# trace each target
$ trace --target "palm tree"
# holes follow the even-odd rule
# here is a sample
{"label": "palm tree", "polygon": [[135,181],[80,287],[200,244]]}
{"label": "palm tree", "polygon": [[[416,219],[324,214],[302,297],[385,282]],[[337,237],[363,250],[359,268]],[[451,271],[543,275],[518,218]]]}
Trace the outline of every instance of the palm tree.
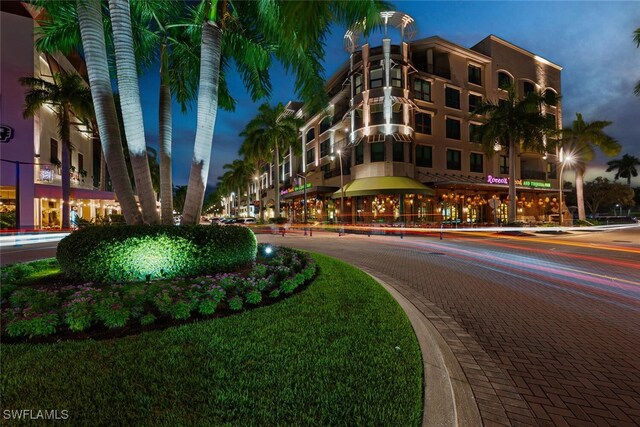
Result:
{"label": "palm tree", "polygon": [[608,156],[613,156],[618,154],[621,148],[620,144],[613,138],[602,130],[613,122],[607,121],[584,122],[582,114],[576,112],[576,120],[573,121],[571,127],[562,129],[562,146],[566,151],[571,153],[575,158],[574,165],[576,176],[576,190],[578,209],[578,215],[580,220],[586,220],[586,215],[584,205],[584,175],[586,170],[587,164],[595,158],[597,148]]}
{"label": "palm tree", "polygon": [[241,190],[246,184],[247,188],[247,197],[246,201],[247,213],[248,215],[251,195],[249,189],[254,172],[253,165],[248,161],[244,159],[238,159],[229,164],[225,164],[222,168],[227,170],[228,174],[223,175],[223,179],[226,187],[237,191],[239,201],[241,198]]}
{"label": "palm tree", "polygon": [[280,216],[280,162],[285,154],[292,146],[296,148],[299,128],[302,125],[300,120],[290,115],[285,115],[285,107],[281,102],[274,107],[264,104],[259,107],[258,115],[247,124],[243,133],[254,146],[259,147],[256,151],[264,155],[265,150],[271,153],[271,157],[275,165],[275,206],[276,216]]}
{"label": "palm tree", "polygon": [[[332,23],[344,23],[348,25],[365,20],[369,31],[381,22],[380,12],[390,6],[380,0],[354,1],[327,1],[299,2],[283,1],[261,2],[232,2],[225,0],[203,0],[206,13],[202,26],[201,58],[197,121],[197,128],[185,210],[186,223],[194,223],[199,217],[208,175],[213,133],[217,110],[219,77],[223,37],[223,33],[229,42],[228,46],[233,47],[231,54],[241,71],[247,64],[258,63],[268,68],[270,56],[255,48],[251,41],[260,41],[274,47],[274,56],[296,74],[295,86],[310,111],[326,106],[326,96],[321,61],[324,55],[324,41]],[[266,72],[244,74],[245,84],[266,79]]]}
{"label": "palm tree", "polygon": [[[268,143],[263,137],[256,140],[251,139],[247,134],[245,130],[239,135],[245,137],[238,154],[242,156],[252,165],[255,175],[259,175],[259,170],[273,158],[273,154]],[[260,191],[258,183],[256,181],[256,200],[260,200]],[[260,203],[260,217],[263,218],[264,209],[263,208],[262,203]]]}
{"label": "palm tree", "polygon": [[46,8],[48,19],[40,22],[39,35],[36,45],[40,51],[52,53],[61,52],[68,53],[78,46],[79,39],[81,39],[98,129],[102,146],[114,189],[127,224],[137,224],[143,222],[141,217],[128,176],[124,157],[109,71],[103,25],[103,16],[100,0],[58,1],[54,2],[39,0],[35,4]]}
{"label": "palm tree", "polygon": [[25,106],[23,114],[25,118],[34,116],[44,104],[52,105],[57,121],[58,135],[62,143],[61,173],[62,177],[62,197],[63,201],[62,212],[62,229],[70,229],[70,136],[71,116],[87,121],[93,113],[91,93],[79,75],[75,74],[70,75],[55,73],[52,82],[33,77],[24,77],[19,80],[21,84],[30,88],[25,97]]}
{"label": "palm tree", "polygon": [[156,199],[148,164],[142,109],[139,92],[136,61],[133,40],[129,0],[109,0],[109,6],[113,33],[118,84],[125,133],[135,182],[144,222],[150,224],[157,224],[159,220],[156,204]]}
{"label": "palm tree", "polygon": [[542,106],[545,102],[545,96],[539,93],[531,92],[521,99],[517,99],[515,86],[506,87],[507,95],[507,100],[500,100],[483,102],[472,114],[488,116],[487,122],[476,131],[475,137],[483,146],[488,157],[492,156],[495,151],[506,150],[509,156],[509,195],[508,222],[515,222],[517,202],[515,185],[516,175],[516,157],[519,150],[542,152],[546,151],[545,142],[545,136],[555,131],[555,123],[550,123],[548,119],[542,112]]}
{"label": "palm tree", "polygon": [[616,173],[613,180],[617,180],[621,177],[627,179],[628,186],[631,187],[631,178],[638,176],[638,172],[635,166],[640,166],[640,159],[632,155],[624,154],[621,159],[615,159],[607,162],[608,167],[606,171],[609,172],[616,170]]}

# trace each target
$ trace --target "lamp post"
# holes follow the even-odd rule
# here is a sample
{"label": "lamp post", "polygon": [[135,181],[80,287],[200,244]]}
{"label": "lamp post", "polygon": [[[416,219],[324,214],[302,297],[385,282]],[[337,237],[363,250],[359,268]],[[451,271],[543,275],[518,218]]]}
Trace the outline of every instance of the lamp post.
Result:
{"label": "lamp post", "polygon": [[564,155],[564,151],[562,148],[560,149],[559,160],[561,165],[559,175],[559,223],[562,228],[563,225],[563,173],[565,165],[570,164],[573,159],[570,154]]}
{"label": "lamp post", "polygon": [[342,236],[343,232],[344,222],[344,210],[345,212],[344,203],[344,197],[343,168],[342,163],[341,150],[336,150],[339,158],[340,168],[340,178],[341,194],[340,217],[341,221],[340,222],[341,227],[339,230],[339,236]]}

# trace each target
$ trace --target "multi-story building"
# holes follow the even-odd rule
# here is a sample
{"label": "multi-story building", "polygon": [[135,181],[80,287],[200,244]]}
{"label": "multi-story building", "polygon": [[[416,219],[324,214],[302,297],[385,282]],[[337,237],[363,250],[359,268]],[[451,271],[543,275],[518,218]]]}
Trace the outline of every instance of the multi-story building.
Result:
{"label": "multi-story building", "polygon": [[[484,118],[473,115],[472,111],[481,101],[507,99],[506,85],[514,84],[519,98],[531,91],[561,93],[561,67],[493,35],[488,36],[471,48],[465,48],[436,36],[412,41],[416,31],[412,17],[398,12],[383,13],[386,23],[382,45],[360,44],[358,32],[350,31],[344,36],[349,58],[328,81],[326,86],[330,100],[328,112],[322,112],[307,120],[301,131],[302,157],[288,155],[282,163],[283,187],[279,190],[285,202],[283,214],[301,222],[303,216],[303,181],[293,180],[299,174],[306,177],[307,211],[310,220],[323,222],[337,219],[344,199],[344,223],[399,222],[415,224],[444,223],[495,223],[500,219],[506,221],[509,166],[507,153],[499,151],[489,158],[479,144],[472,142],[473,129],[482,125]],[[518,200],[518,220],[542,221],[557,210],[558,185],[555,162],[542,153],[518,151],[515,171]],[[558,95],[556,105],[545,106],[547,116],[558,125],[561,121],[561,107]],[[400,33],[395,43],[389,35],[393,29]],[[266,174],[262,177],[263,189],[271,183]],[[295,106],[291,113],[302,114],[304,107]],[[272,193],[263,195],[268,201],[274,197]]]}
{"label": "multi-story building", "polygon": [[[3,131],[3,138],[0,147],[1,168],[0,181],[0,212],[16,210],[16,190],[19,189],[20,228],[60,228],[62,199],[60,164],[62,144],[58,137],[57,120],[52,109],[46,106],[40,109],[33,118],[22,118],[27,89],[18,83],[18,78],[32,76],[52,81],[53,73],[84,73],[84,64],[79,55],[50,55],[38,52],[34,49],[34,28],[37,24],[33,16],[38,12],[19,2],[2,2],[1,17],[1,48],[0,119]],[[72,117],[71,141],[71,205],[81,218],[88,219],[120,211],[113,192],[105,191],[105,168],[99,139],[84,126],[78,124],[78,120]]]}

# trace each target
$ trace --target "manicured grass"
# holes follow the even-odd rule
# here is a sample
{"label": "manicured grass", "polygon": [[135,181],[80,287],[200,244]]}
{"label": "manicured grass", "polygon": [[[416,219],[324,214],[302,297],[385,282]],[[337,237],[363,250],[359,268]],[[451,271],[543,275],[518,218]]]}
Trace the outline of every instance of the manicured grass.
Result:
{"label": "manicured grass", "polygon": [[115,340],[62,342],[48,345],[1,345],[1,381],[2,409],[67,409],[72,425],[419,425],[422,417],[422,367],[419,347],[408,319],[389,294],[365,274],[335,259],[314,254],[320,270],[316,282],[304,291],[277,304],[230,317],[200,322]]}

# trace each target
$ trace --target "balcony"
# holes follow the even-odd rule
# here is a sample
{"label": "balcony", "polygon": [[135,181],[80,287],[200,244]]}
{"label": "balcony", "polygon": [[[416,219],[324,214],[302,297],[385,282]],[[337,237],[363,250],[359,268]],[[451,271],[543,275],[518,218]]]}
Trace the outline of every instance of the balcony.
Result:
{"label": "balcony", "polygon": [[522,170],[522,171],[521,175],[522,179],[528,179],[545,180],[546,178],[546,174],[544,171],[530,170]]}

